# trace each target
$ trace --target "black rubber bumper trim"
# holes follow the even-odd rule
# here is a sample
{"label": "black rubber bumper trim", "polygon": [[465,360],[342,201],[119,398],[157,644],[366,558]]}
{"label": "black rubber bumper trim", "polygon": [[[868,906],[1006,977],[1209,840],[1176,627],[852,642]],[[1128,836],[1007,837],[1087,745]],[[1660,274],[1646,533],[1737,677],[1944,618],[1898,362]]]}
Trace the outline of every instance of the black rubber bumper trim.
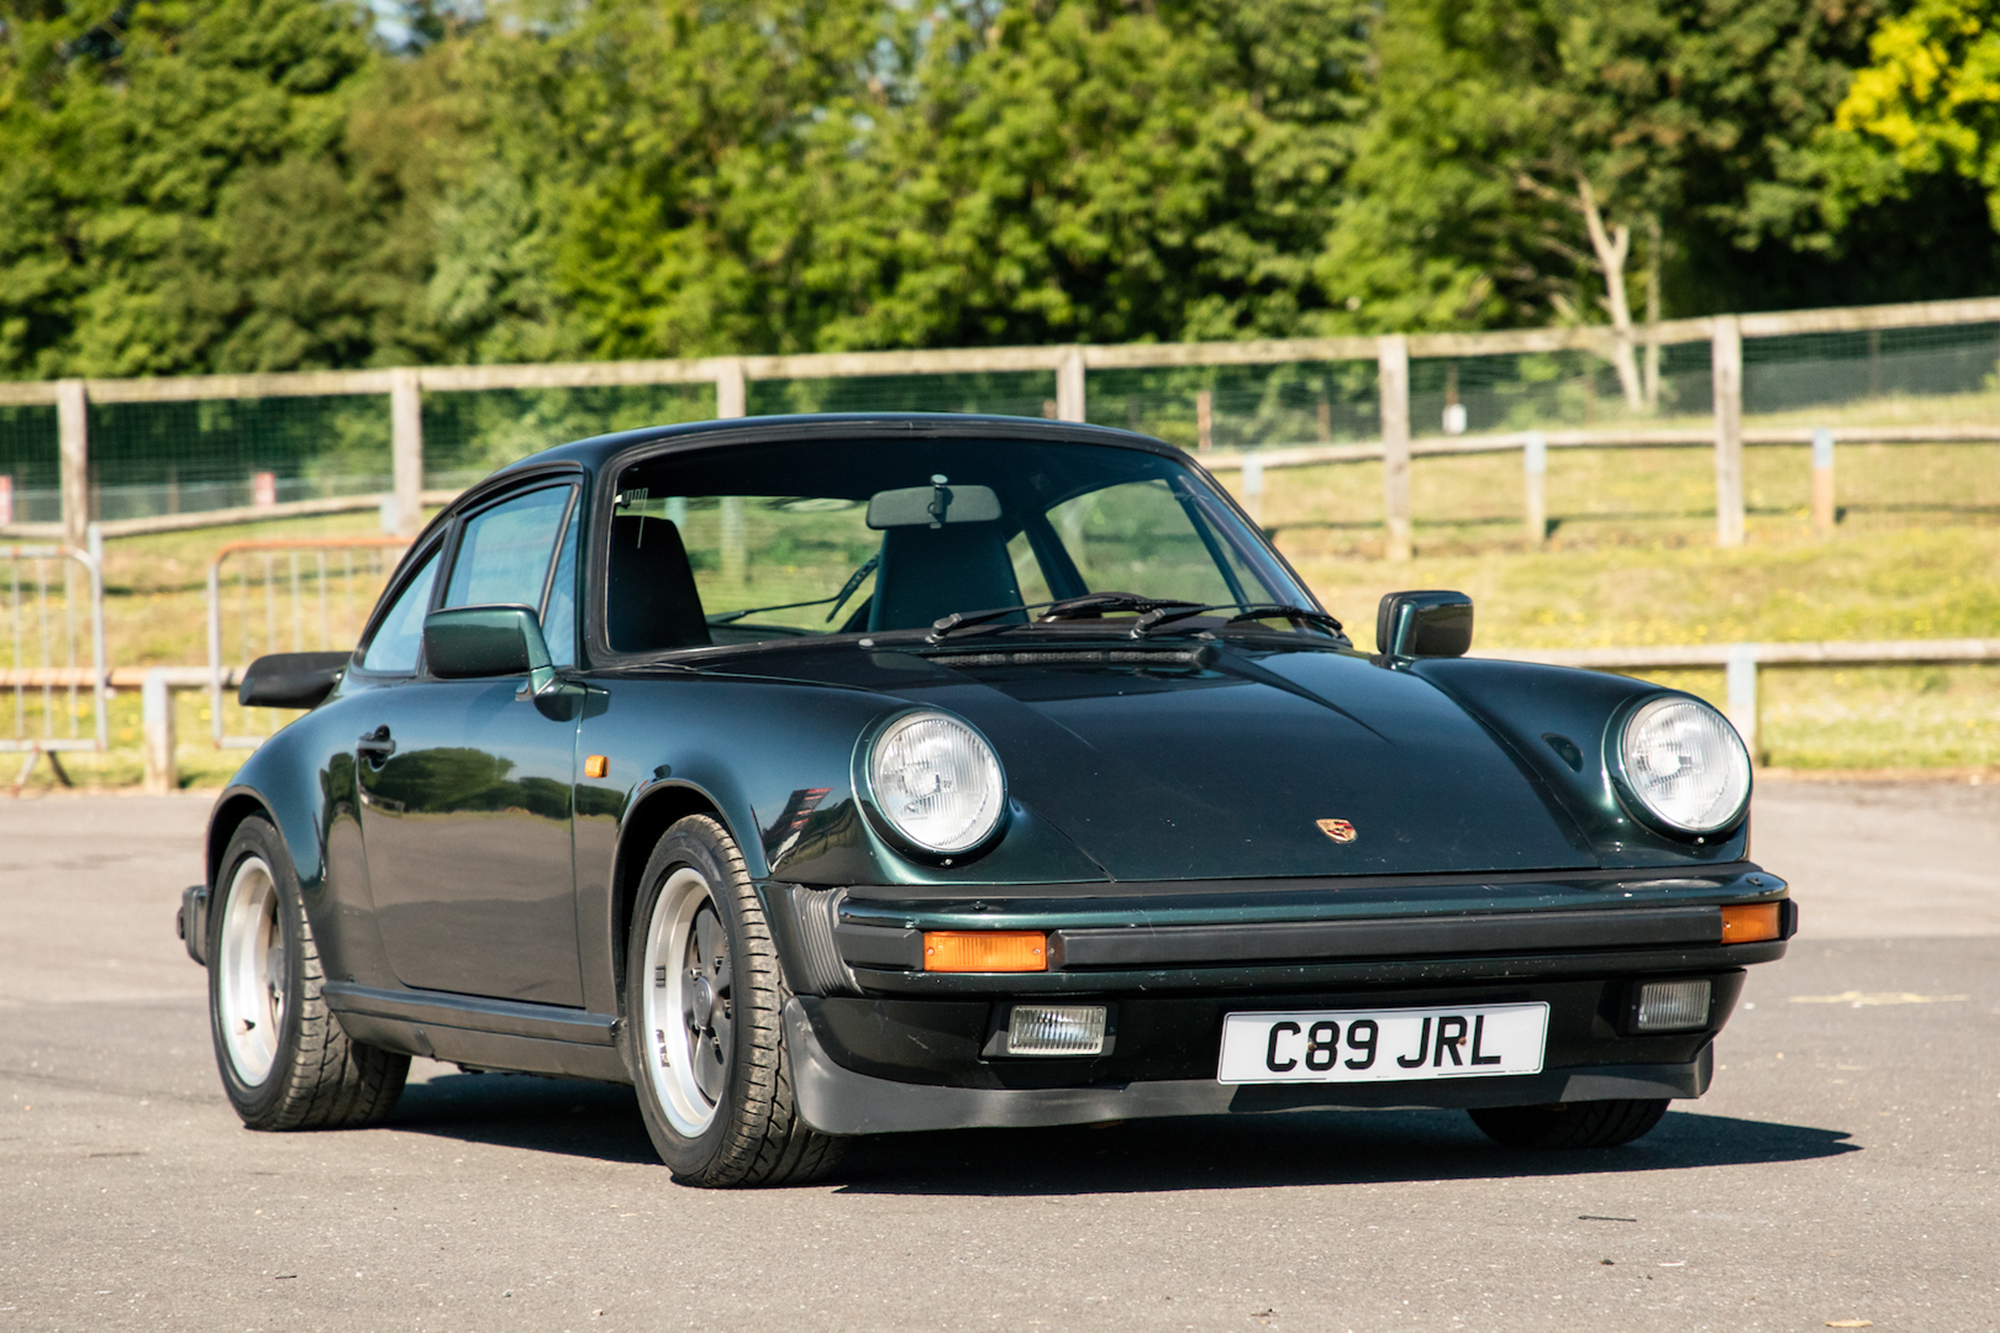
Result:
{"label": "black rubber bumper trim", "polygon": [[1606,976],[1727,970],[1782,959],[1788,948],[1783,940],[1750,944],[1693,946],[1630,950],[1588,950],[1569,953],[1499,954],[1475,957],[1397,958],[1235,964],[1003,974],[956,974],[855,967],[854,973],[865,993],[934,996],[1081,994],[1110,991],[1200,991],[1235,988],[1259,990],[1414,984],[1468,981],[1516,981],[1573,976]]}
{"label": "black rubber bumper trim", "polygon": [[809,1126],[827,1133],[853,1135],[985,1127],[1033,1127],[1169,1116],[1256,1113],[1314,1109],[1463,1108],[1620,1099],[1695,1098],[1706,1092],[1713,1074],[1712,1045],[1686,1065],[1629,1065],[1550,1070],[1538,1075],[1393,1084],[1341,1085],[1226,1085],[1207,1079],[1128,1083],[1120,1086],[1044,1089],[980,1089],[911,1084],[857,1073],[838,1065],[821,1046],[802,1005],[794,998],[785,1008],[786,1039],[800,1111]]}
{"label": "black rubber bumper trim", "polygon": [[1150,967],[1168,965],[1427,956],[1550,950],[1644,947],[1683,944],[1713,945],[1721,943],[1721,909],[1715,905],[1668,908],[1516,913],[1440,918],[1386,918],[1312,922],[1058,930],[1050,936],[1050,966],[1057,969]]}

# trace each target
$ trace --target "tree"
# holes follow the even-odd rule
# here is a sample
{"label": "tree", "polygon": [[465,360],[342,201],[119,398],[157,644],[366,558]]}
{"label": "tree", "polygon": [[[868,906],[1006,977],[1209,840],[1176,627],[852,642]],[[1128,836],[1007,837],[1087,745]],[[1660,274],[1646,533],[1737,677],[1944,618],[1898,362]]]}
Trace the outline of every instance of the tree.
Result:
{"label": "tree", "polygon": [[395,115],[380,101],[362,106],[363,89],[384,93],[384,70],[362,10],[315,0],[194,0],[129,4],[101,22],[56,5],[8,14],[0,57],[0,273],[0,373],[37,376],[280,369],[412,359],[430,350],[409,302],[429,261],[428,220],[407,216],[413,193],[422,194],[421,138],[381,129]]}
{"label": "tree", "polygon": [[1654,376],[1639,376],[1631,349],[1630,264],[1641,263],[1648,319],[1660,314],[1674,254],[1745,255],[1767,239],[1807,230],[1818,196],[1796,165],[1796,152],[1842,97],[1878,5],[1829,6],[1817,0],[1529,0],[1405,0],[1391,7],[1380,40],[1379,105],[1349,179],[1351,192],[1321,258],[1322,280],[1348,312],[1341,325],[1378,328],[1586,320],[1599,310],[1619,333],[1615,362],[1628,402],[1648,401]]}
{"label": "tree", "polygon": [[1885,19],[1869,40],[1870,64],[1857,75],[1830,124],[1817,136],[1815,146],[1829,183],[1824,205],[1836,229],[1858,208],[1909,195],[1914,179],[1952,174],[1977,183],[1986,195],[1992,219],[2000,227],[2000,15],[1977,0],[1919,0],[1908,13]]}

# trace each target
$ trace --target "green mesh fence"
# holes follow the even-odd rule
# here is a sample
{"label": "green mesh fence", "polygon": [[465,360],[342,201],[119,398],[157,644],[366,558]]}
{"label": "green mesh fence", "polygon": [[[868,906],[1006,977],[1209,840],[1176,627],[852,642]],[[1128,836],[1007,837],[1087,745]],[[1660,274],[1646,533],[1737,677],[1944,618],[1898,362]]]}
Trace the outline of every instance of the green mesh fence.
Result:
{"label": "green mesh fence", "polygon": [[99,520],[131,519],[309,499],[373,494],[390,488],[389,405],[386,395],[293,397],[153,403],[91,403],[88,421],[93,512]]}
{"label": "green mesh fence", "polygon": [[642,427],[706,419],[715,415],[715,390],[708,384],[605,386],[558,389],[514,389],[426,393],[423,400],[424,484],[427,488],[456,489],[470,485],[493,470],[539,450],[581,438]]}
{"label": "green mesh fence", "polygon": [[1055,415],[1055,376],[1050,372],[876,376],[861,378],[807,378],[752,381],[748,386],[748,411],[754,415],[805,412],[873,412],[906,411],[991,414],[1034,417]]}
{"label": "green mesh fence", "polygon": [[1797,417],[1836,410],[1838,415],[1812,424],[1882,424],[1895,421],[1936,422],[1992,416],[2000,395],[2000,323],[1745,339],[1744,409],[1746,417]]}
{"label": "green mesh fence", "polygon": [[[1712,411],[1712,375],[1708,342],[1666,344],[1658,348],[1656,386],[1647,402],[1647,348],[1634,348],[1640,401],[1635,407],[1628,399],[1615,366],[1599,354],[1579,351],[1448,358],[1413,359],[1411,367],[1411,417],[1413,434],[1420,436],[1530,430],[1565,430],[1659,424],[1690,416],[1707,417]],[[1464,410],[1461,422],[1447,411],[1454,402]]]}
{"label": "green mesh fence", "polygon": [[0,476],[8,479],[0,485],[0,523],[52,523],[60,520],[58,423],[55,406],[0,406]]}

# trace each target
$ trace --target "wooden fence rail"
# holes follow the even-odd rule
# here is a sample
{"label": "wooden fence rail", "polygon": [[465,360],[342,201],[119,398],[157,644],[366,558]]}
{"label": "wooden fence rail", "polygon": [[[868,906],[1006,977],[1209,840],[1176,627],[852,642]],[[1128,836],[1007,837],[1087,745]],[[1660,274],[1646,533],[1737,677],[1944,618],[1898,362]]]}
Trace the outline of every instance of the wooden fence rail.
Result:
{"label": "wooden fence rail", "polygon": [[[451,366],[114,380],[80,379],[35,383],[0,383],[0,405],[54,405],[58,416],[61,522],[54,525],[12,525],[8,531],[53,536],[79,546],[90,514],[88,404],[344,395],[385,395],[390,399],[392,488],[386,495],[300,503],[297,514],[383,505],[388,526],[401,536],[415,535],[424,508],[422,398],[425,393],[712,383],[718,418],[745,416],[748,381],[1037,371],[1054,375],[1058,418],[1084,421],[1088,373],[1095,371],[1371,360],[1377,364],[1382,434],[1380,443],[1319,448],[1375,452],[1317,454],[1315,462],[1378,456],[1384,460],[1384,522],[1390,559],[1407,559],[1411,549],[1408,468],[1412,456],[1511,448],[1635,446],[1713,447],[1716,456],[1717,536],[1723,546],[1740,545],[1743,533],[1742,448],[1747,444],[1782,442],[1742,422],[1743,340],[1804,334],[2000,323],[2000,297],[1953,301],[1710,317],[1640,326],[1629,337],[1634,345],[1708,342],[1713,386],[1714,426],[1702,431],[1544,432],[1535,446],[1528,432],[1463,439],[1413,439],[1410,433],[1409,360],[1573,351],[1613,357],[1620,335],[1603,326],[1476,332],[1193,343],[978,348],[522,365]],[[110,535],[241,519],[234,510],[105,525]],[[1262,467],[1303,465],[1266,456]],[[251,510],[255,518],[277,514],[268,506]],[[1876,431],[1869,438],[1906,438]]]}

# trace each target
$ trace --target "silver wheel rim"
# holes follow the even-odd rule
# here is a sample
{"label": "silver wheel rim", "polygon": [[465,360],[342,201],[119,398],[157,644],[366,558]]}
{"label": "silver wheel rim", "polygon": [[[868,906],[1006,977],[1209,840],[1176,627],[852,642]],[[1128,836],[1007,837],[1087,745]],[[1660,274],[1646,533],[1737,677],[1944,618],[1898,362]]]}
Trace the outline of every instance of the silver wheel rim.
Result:
{"label": "silver wheel rim", "polygon": [[268,1077],[276,1058],[288,987],[288,957],[278,913],[279,901],[270,867],[262,858],[253,856],[240,863],[229,885],[218,951],[218,1017],[227,1054],[236,1072],[246,1085],[259,1085]]}
{"label": "silver wheel rim", "polygon": [[706,879],[690,866],[673,871],[656,897],[647,927],[642,1013],[646,1072],[666,1117],[675,1132],[688,1139],[700,1136],[711,1124],[726,1088],[732,1056],[733,972],[726,931]]}

